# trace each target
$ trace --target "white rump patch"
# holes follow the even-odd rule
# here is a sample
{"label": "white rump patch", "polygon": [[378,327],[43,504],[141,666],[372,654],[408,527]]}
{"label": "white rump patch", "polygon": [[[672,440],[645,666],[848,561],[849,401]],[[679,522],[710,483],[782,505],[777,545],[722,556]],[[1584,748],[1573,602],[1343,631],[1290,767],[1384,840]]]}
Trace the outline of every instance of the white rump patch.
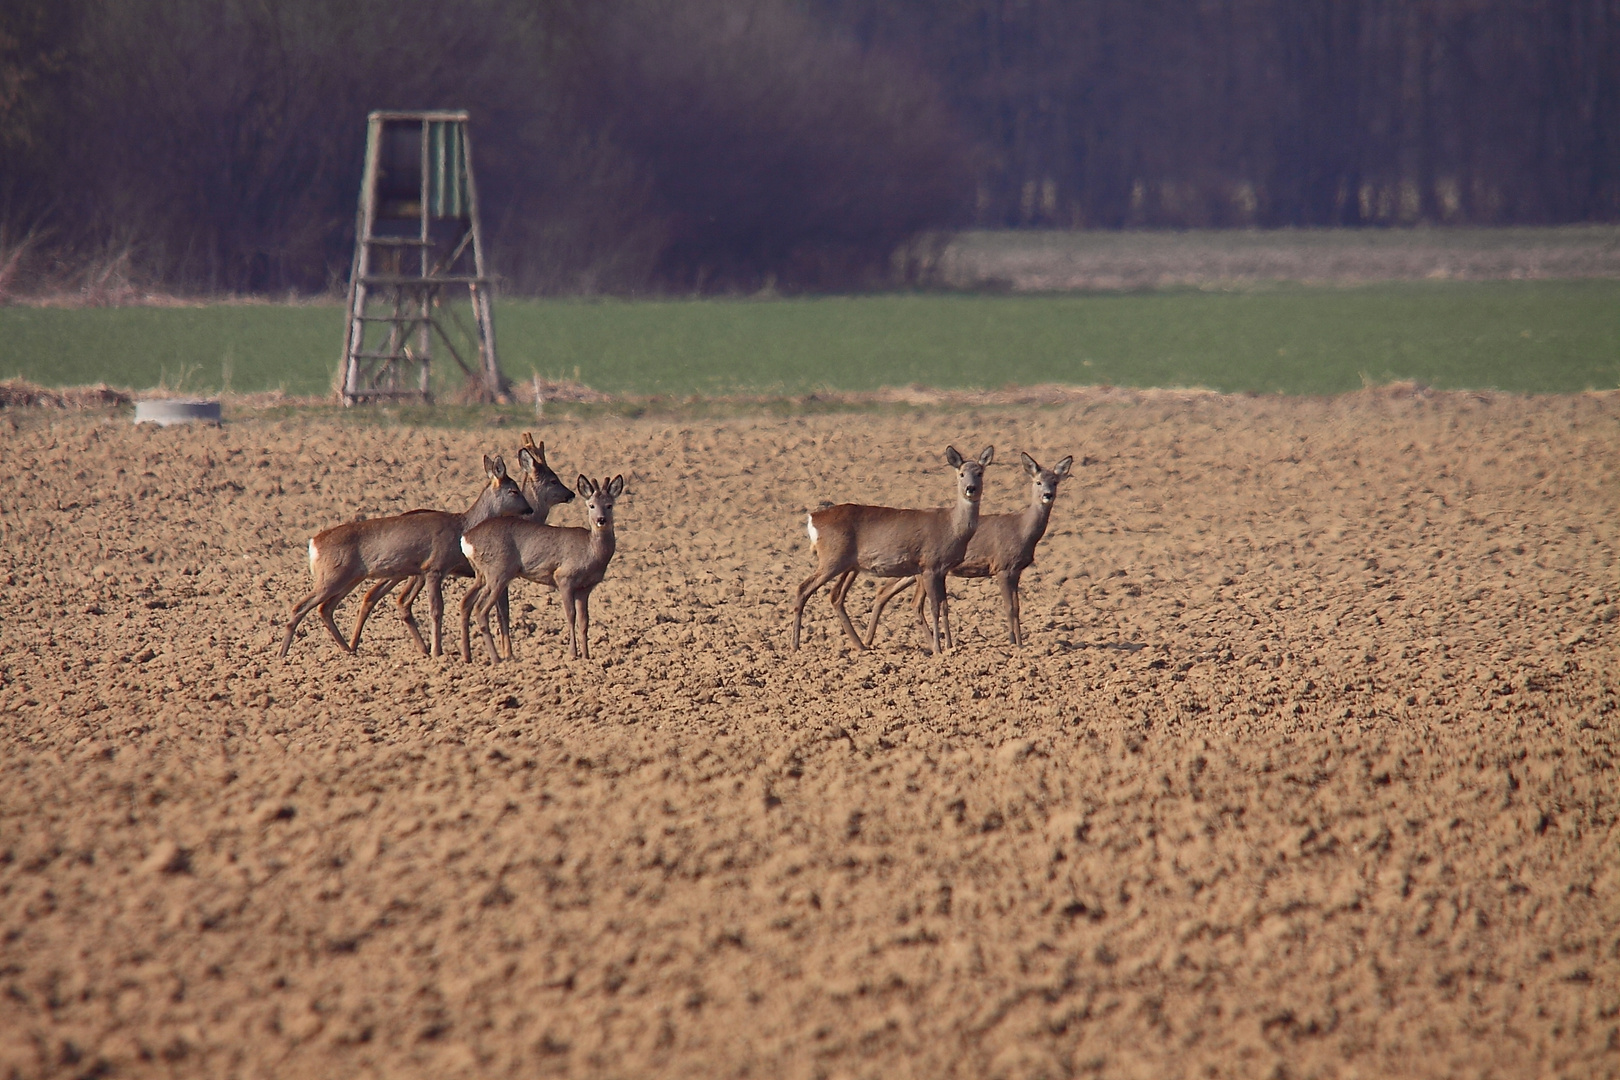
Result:
{"label": "white rump patch", "polygon": [[817,543],[819,538],[818,533],[813,521],[813,515],[807,515],[807,531],[813,546]]}
{"label": "white rump patch", "polygon": [[318,554],[315,538],[309,539],[308,550],[309,559],[312,571],[317,562]]}
{"label": "white rump patch", "polygon": [[463,536],[460,541],[460,547],[464,554],[469,560],[473,558],[475,554],[474,549],[466,536]]}

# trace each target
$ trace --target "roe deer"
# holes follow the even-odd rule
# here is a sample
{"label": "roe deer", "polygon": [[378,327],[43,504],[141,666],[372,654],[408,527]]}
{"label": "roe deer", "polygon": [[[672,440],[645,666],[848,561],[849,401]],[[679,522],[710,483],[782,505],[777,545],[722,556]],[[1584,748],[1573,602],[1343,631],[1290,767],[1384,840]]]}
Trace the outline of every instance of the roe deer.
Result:
{"label": "roe deer", "polygon": [[[442,655],[442,577],[465,567],[459,540],[464,528],[495,515],[530,513],[530,508],[515,482],[508,477],[502,458],[483,457],[488,484],[465,515],[421,509],[390,517],[351,522],[320,532],[309,541],[309,560],[316,588],[294,608],[279,655],[285,658],[301,619],[315,609],[335,641],[347,653],[355,650],[338,632],[331,612],[361,581],[380,578],[396,582],[420,575],[428,587],[433,630],[433,655]],[[425,655],[428,651],[408,607],[402,612],[412,636]]]}
{"label": "roe deer", "polygon": [[[462,659],[471,662],[470,620],[476,614],[493,663],[503,660],[490,630],[489,613],[505,597],[513,579],[521,578],[557,588],[568,628],[571,656],[589,659],[589,595],[601,581],[616,548],[613,513],[615,502],[625,489],[622,475],[599,484],[580,474],[575,487],[585,501],[589,528],[549,526],[516,518],[494,518],[464,533],[460,546],[476,575],[461,604]],[[506,660],[515,656],[509,627],[501,625]]]}
{"label": "roe deer", "polygon": [[[552,506],[574,500],[574,494],[546,463],[544,443],[535,444],[531,433],[524,432],[518,456],[522,478],[519,489],[532,509],[531,520],[545,523]],[[425,583],[425,577],[419,574],[404,578],[384,578],[373,585],[362,598],[350,643],[350,651],[357,651],[363,627],[373,608],[387,593],[402,582],[407,582],[396,599],[396,606],[400,616],[426,654],[426,648],[416,627],[412,607]],[[457,551],[458,563],[446,572],[451,576],[472,577],[472,570],[460,556],[458,543]],[[509,607],[504,597],[497,612],[502,625],[509,626]],[[483,518],[467,519],[464,528],[477,524]]]}
{"label": "roe deer", "polygon": [[[1022,512],[982,516],[961,563],[948,573],[960,578],[995,578],[1001,588],[1012,644],[1022,646],[1020,586],[1021,573],[1033,563],[1035,548],[1044,535],[1060,481],[1069,475],[1073,456],[1066,456],[1047,471],[1027,453],[1021,453],[1023,465],[1032,482],[1031,505]],[[865,645],[872,646],[884,606],[911,582],[905,578],[881,590],[875,601]],[[926,632],[929,626],[923,618],[924,589],[919,580],[915,598],[916,616]]]}
{"label": "roe deer", "polygon": [[549,466],[546,460],[544,442],[536,444],[531,433],[524,432],[518,455],[522,477],[521,486],[522,492],[533,508],[532,520],[544,524],[551,507],[573,501],[575,494]]}
{"label": "roe deer", "polygon": [[819,569],[799,585],[795,602],[792,635],[793,649],[799,648],[802,611],[807,599],[825,583],[836,578],[830,598],[839,620],[859,651],[866,647],[851,623],[843,604],[850,584],[860,570],[879,577],[920,577],[932,602],[934,655],[941,655],[943,623],[945,641],[949,641],[949,618],[944,586],[944,575],[961,561],[978,523],[984,470],[993,460],[993,447],[987,447],[975,461],[966,459],[953,447],[947,447],[946,460],[957,472],[959,496],[954,507],[918,510],[843,503],[810,513],[807,526]]}

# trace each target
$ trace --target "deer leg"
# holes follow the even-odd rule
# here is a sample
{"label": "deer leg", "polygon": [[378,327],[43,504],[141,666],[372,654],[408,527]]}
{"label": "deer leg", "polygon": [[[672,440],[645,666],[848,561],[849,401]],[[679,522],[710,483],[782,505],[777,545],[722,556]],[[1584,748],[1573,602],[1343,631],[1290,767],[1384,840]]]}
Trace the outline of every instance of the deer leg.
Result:
{"label": "deer leg", "polygon": [[560,583],[558,587],[568,633],[568,640],[571,658],[579,659],[579,651],[576,635],[576,595],[572,586]]}
{"label": "deer leg", "polygon": [[996,580],[1002,594],[1011,644],[1015,646],[1022,645],[1019,626],[1018,609],[1017,584],[1011,573],[996,574]]}
{"label": "deer leg", "polygon": [[302,620],[314,607],[320,595],[318,591],[294,607],[279,654],[283,659],[287,655],[297,627]]}
{"label": "deer leg", "polygon": [[836,606],[841,605],[859,570],[851,570],[837,578],[834,582],[830,594],[830,600]]}
{"label": "deer leg", "polygon": [[589,613],[588,609],[590,590],[586,589],[579,591],[576,601],[578,610],[578,632],[583,658],[590,659],[589,642]]}
{"label": "deer leg", "polygon": [[865,644],[869,649],[873,645],[880,618],[884,608],[893,597],[910,585],[913,581],[914,577],[904,577],[883,588],[875,599]]}
{"label": "deer leg", "polygon": [[802,582],[799,587],[796,595],[792,628],[792,648],[796,651],[799,647],[803,607],[810,596],[827,582],[845,572],[835,567],[829,570],[820,569]]}
{"label": "deer leg", "polygon": [[932,622],[930,629],[931,633],[933,655],[941,656],[941,629],[942,609],[944,605],[944,578],[930,575],[922,579],[926,584]]}
{"label": "deer leg", "polygon": [[489,595],[481,601],[479,611],[483,630],[487,641],[496,641],[500,647],[497,660],[512,660],[512,649],[511,644],[497,618],[495,628],[499,633],[491,636],[490,617],[492,612],[498,613],[501,596],[510,588],[510,580],[499,588],[491,586]]}
{"label": "deer leg", "polygon": [[357,652],[363,627],[373,608],[402,579],[394,578],[377,581],[363,596],[349,643],[350,651]]}
{"label": "deer leg", "polygon": [[[296,629],[303,618],[325,601],[327,594],[327,586],[317,588],[295,607],[285,634],[280,656],[285,658],[293,640]],[[349,646],[340,640],[347,652]]]}
{"label": "deer leg", "polygon": [[507,660],[515,660],[515,644],[511,634],[509,622],[501,613],[509,609],[510,601],[510,581],[497,594],[495,600],[496,610],[501,637],[504,647],[504,653]]}
{"label": "deer leg", "polygon": [[1021,596],[1020,583],[1015,576],[1013,583],[1014,623],[1018,636],[1018,646],[1026,644],[1022,633],[1021,614]]}
{"label": "deer leg", "polygon": [[431,656],[442,657],[443,613],[442,575],[435,573],[430,573],[419,579],[425,583],[428,593],[433,640]]}
{"label": "deer leg", "polygon": [[1010,604],[1010,611],[1011,627],[1014,637],[1014,643],[1020,647],[1026,643],[1022,632],[1021,615],[1021,594],[1020,587],[1021,571],[1013,570],[1006,576],[1007,583],[1006,588]]}
{"label": "deer leg", "polygon": [[866,647],[850,619],[844,606],[844,599],[851,584],[859,570],[851,569],[843,574],[834,585],[830,599],[844,630],[856,647],[857,651],[865,651]]}
{"label": "deer leg", "polygon": [[498,651],[490,626],[490,613],[496,602],[500,589],[505,583],[498,584],[492,580],[485,583],[477,604],[476,616],[493,663],[499,664],[502,658]]}
{"label": "deer leg", "polygon": [[510,603],[509,590],[501,594],[497,601],[496,612],[503,640],[511,643]]}
{"label": "deer leg", "polygon": [[317,613],[333,638],[344,652],[353,654],[351,648],[338,630],[333,617],[334,608],[364,579],[358,579],[348,583],[335,592],[329,591],[326,597],[316,608]]}
{"label": "deer leg", "polygon": [[461,605],[461,630],[462,654],[463,662],[471,663],[470,634],[470,625],[472,608],[479,597],[483,582],[482,577],[476,577],[472,584],[464,595]]}
{"label": "deer leg", "polygon": [[418,624],[414,617],[413,607],[415,600],[424,587],[424,578],[420,575],[411,577],[404,590],[396,599],[396,608],[407,629],[423,656],[430,655],[429,648],[423,638]]}
{"label": "deer leg", "polygon": [[464,610],[470,609],[470,619],[478,622],[480,631],[493,662],[498,662],[500,658],[494,646],[487,619],[487,606],[493,594],[492,587],[494,583],[480,576],[464,598]]}
{"label": "deer leg", "polygon": [[420,575],[409,578],[406,587],[396,599],[396,605],[408,609],[413,605],[415,600],[420,594],[424,586],[424,578]]}

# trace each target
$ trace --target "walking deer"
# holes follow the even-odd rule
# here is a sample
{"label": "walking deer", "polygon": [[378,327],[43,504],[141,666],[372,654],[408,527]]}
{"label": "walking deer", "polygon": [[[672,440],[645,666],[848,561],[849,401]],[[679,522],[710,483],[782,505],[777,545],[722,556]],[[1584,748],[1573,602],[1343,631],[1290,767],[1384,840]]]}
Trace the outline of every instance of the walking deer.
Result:
{"label": "walking deer", "polygon": [[[545,523],[551,507],[574,500],[574,494],[545,461],[545,443],[535,444],[531,433],[525,432],[518,455],[521,475],[520,491],[531,508],[531,520]],[[378,581],[362,597],[350,643],[350,651],[357,651],[363,627],[373,608],[392,588],[404,581],[405,585],[396,598],[396,609],[425,655],[428,651],[416,627],[412,605],[427,581],[422,574],[407,577],[387,578]],[[456,550],[457,562],[446,571],[449,576],[473,577],[472,569],[460,554],[458,543]],[[503,597],[497,613],[502,625],[509,626],[509,606]],[[481,517],[464,523],[464,528],[477,524]]]}
{"label": "walking deer", "polygon": [[987,447],[976,460],[965,459],[954,447],[947,447],[946,460],[957,472],[958,500],[953,507],[917,510],[843,503],[810,513],[806,524],[819,569],[799,585],[795,602],[792,633],[793,649],[799,648],[802,613],[806,601],[824,584],[836,578],[829,597],[842,626],[859,651],[866,648],[845,611],[844,602],[849,586],[860,570],[879,577],[919,577],[932,604],[933,653],[940,656],[942,643],[950,640],[948,606],[944,585],[945,574],[962,560],[978,524],[984,469],[993,461],[993,447]]}
{"label": "walking deer", "polygon": [[[1044,535],[1060,481],[1069,475],[1073,456],[1065,456],[1049,470],[1042,468],[1028,453],[1021,453],[1022,462],[1031,482],[1031,503],[1023,512],[982,516],[961,563],[949,571],[949,575],[964,578],[994,578],[1000,587],[1007,616],[1011,641],[1016,646],[1022,646],[1020,583],[1022,572],[1033,564],[1035,548]],[[910,579],[903,579],[881,590],[874,604],[865,645],[871,648],[885,604],[910,584]],[[924,588],[919,579],[915,599],[915,612],[926,633],[929,624],[923,619]]]}
{"label": "walking deer", "polygon": [[[580,474],[575,489],[585,501],[589,528],[551,526],[516,518],[495,518],[465,532],[460,545],[475,574],[475,581],[463,598],[461,607],[462,659],[471,662],[470,621],[476,616],[493,662],[503,660],[490,629],[489,612],[506,598],[512,580],[520,578],[557,588],[561,598],[572,657],[589,659],[589,597],[594,587],[602,581],[616,548],[613,510],[625,487],[622,475],[600,484]],[[509,627],[501,624],[505,660],[514,658],[514,650]]]}
{"label": "walking deer", "polygon": [[[420,575],[428,588],[433,631],[432,655],[442,655],[442,577],[455,572],[470,574],[459,546],[463,530],[493,516],[530,513],[530,507],[514,481],[508,476],[502,458],[483,457],[487,483],[472,507],[464,514],[419,509],[398,516],[349,522],[319,533],[309,541],[309,558],[315,589],[294,608],[279,655],[286,656],[302,618],[316,610],[334,640],[347,653],[355,650],[339,633],[332,616],[333,610],[362,580],[381,579],[395,583]],[[410,632],[425,655],[428,651],[408,606],[401,611]]]}

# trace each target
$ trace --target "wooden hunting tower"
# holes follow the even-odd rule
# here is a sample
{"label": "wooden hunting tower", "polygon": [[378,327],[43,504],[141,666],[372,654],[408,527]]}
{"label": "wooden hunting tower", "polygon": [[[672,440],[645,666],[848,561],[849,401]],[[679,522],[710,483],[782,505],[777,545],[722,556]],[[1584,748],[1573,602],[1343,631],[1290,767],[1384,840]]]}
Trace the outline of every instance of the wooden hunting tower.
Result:
{"label": "wooden hunting tower", "polygon": [[[358,214],[356,245],[349,284],[341,397],[345,406],[374,400],[431,399],[430,368],[435,333],[465,374],[470,396],[486,403],[504,399],[508,386],[497,360],[491,303],[491,284],[485,265],[468,139],[468,114],[460,111],[371,112]],[[446,287],[467,287],[475,330],[466,329],[445,296]],[[476,341],[477,357],[463,356],[446,329],[446,318],[460,327],[466,340]]]}

